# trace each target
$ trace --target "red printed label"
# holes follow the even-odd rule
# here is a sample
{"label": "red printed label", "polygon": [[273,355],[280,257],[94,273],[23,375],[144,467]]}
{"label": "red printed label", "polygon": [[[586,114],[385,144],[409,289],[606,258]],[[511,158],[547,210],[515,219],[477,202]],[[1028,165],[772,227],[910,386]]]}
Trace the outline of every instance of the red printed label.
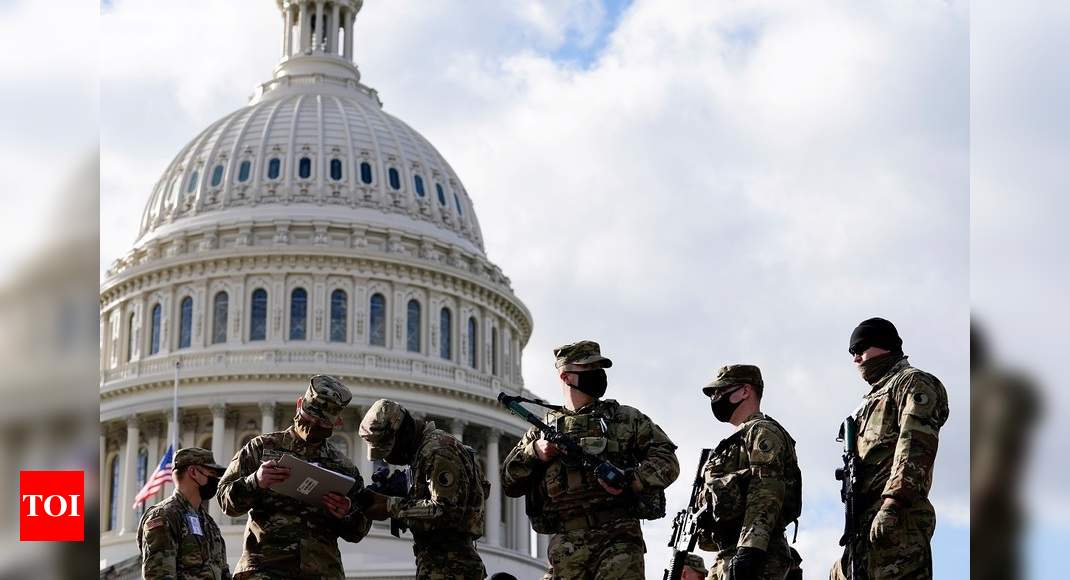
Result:
{"label": "red printed label", "polygon": [[20,541],[84,541],[84,520],[85,516],[84,493],[84,471],[20,471]]}

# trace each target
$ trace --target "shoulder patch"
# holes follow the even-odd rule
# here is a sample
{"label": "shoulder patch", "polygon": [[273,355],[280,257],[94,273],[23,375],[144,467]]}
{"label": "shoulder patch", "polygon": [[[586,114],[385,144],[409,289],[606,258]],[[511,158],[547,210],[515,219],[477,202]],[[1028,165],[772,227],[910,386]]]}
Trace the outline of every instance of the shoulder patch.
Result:
{"label": "shoulder patch", "polygon": [[920,391],[913,393],[912,398],[914,404],[920,406],[927,405],[930,401],[929,396],[925,393]]}
{"label": "shoulder patch", "polygon": [[162,517],[155,517],[148,520],[145,525],[145,530],[152,530],[166,525],[166,520]]}
{"label": "shoulder patch", "polygon": [[449,471],[440,471],[436,478],[438,484],[443,487],[449,487],[453,485],[456,480],[454,474]]}

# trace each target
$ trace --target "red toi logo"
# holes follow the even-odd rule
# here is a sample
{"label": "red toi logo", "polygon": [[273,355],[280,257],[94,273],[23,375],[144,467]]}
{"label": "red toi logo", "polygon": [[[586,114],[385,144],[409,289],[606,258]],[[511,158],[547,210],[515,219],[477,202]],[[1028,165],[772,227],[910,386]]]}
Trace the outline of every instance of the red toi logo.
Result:
{"label": "red toi logo", "polygon": [[84,471],[20,471],[20,541],[84,541]]}

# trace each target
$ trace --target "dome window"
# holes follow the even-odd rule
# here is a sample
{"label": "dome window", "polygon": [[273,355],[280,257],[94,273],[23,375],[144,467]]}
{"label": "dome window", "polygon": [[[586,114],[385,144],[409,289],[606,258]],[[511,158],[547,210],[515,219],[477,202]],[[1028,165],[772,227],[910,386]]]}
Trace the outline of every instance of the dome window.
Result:
{"label": "dome window", "polygon": [[453,194],[453,195],[456,207],[459,214],[459,215],[463,216],[464,212],[463,207],[456,193]]}
{"label": "dome window", "polygon": [[468,365],[474,369],[478,369],[478,351],[477,322],[474,317],[469,317],[467,325],[467,329]]}
{"label": "dome window", "polygon": [[421,305],[417,300],[413,299],[407,303],[406,336],[407,351],[417,353],[421,352],[421,340],[422,318]]}
{"label": "dome window", "polygon": [[330,163],[330,178],[334,181],[341,181],[343,176],[342,171],[342,161],[338,159],[332,159]]}
{"label": "dome window", "polygon": [[193,308],[193,301],[191,297],[185,297],[180,304],[180,322],[178,348],[180,349],[190,347],[191,343]]}
{"label": "dome window", "polygon": [[331,293],[330,320],[330,335],[329,340],[332,342],[347,342],[347,317],[348,299],[347,294],[344,290],[336,289]]}
{"label": "dome window", "polygon": [[450,308],[442,308],[440,312],[440,320],[439,324],[440,328],[440,358],[447,360],[452,359],[452,314]]}
{"label": "dome window", "polygon": [[423,178],[419,175],[414,175],[414,188],[416,192],[419,197],[425,197],[425,191]]}
{"label": "dome window", "polygon": [[238,181],[242,183],[248,181],[250,176],[251,170],[251,163],[248,159],[241,162],[239,168],[238,177]]}
{"label": "dome window", "polygon": [[312,169],[312,160],[308,157],[302,157],[299,161],[298,171],[298,175],[300,179],[308,179],[311,177]]}
{"label": "dome window", "polygon": [[369,341],[372,346],[386,347],[386,304],[385,297],[380,293],[375,293],[370,300],[370,310]]}
{"label": "dome window", "polygon": [[360,169],[361,181],[365,184],[371,184],[373,181],[373,176],[372,167],[370,163],[366,162],[360,162]]}
{"label": "dome window", "polygon": [[399,173],[396,168],[391,167],[388,171],[388,178],[390,186],[394,191],[400,190],[401,186]]}
{"label": "dome window", "polygon": [[213,313],[213,323],[212,340],[213,344],[225,343],[227,339],[227,326],[229,299],[227,292],[221,291],[214,296]]}
{"label": "dome window", "polygon": [[191,175],[188,184],[187,189],[187,193],[193,193],[196,189],[199,178],[199,171],[194,171]]}
{"label": "dome window", "polygon": [[250,341],[262,341],[266,339],[268,299],[267,291],[259,287],[252,293],[251,302],[250,329]]}
{"label": "dome window", "polygon": [[447,203],[445,193],[443,188],[441,184],[437,183],[435,184],[437,196],[439,202],[442,207],[446,207]]}
{"label": "dome window", "polygon": [[306,340],[307,331],[307,291],[302,288],[295,288],[291,294],[290,331],[289,336],[290,340]]}
{"label": "dome window", "polygon": [[150,343],[149,354],[157,354],[160,350],[160,342],[162,309],[160,304],[158,302],[153,308],[151,312]]}
{"label": "dome window", "polygon": [[281,172],[281,160],[278,158],[272,158],[268,164],[267,177],[271,180],[278,180]]}
{"label": "dome window", "polygon": [[211,187],[218,187],[221,183],[223,179],[224,171],[224,165],[220,164],[213,169],[211,180]]}

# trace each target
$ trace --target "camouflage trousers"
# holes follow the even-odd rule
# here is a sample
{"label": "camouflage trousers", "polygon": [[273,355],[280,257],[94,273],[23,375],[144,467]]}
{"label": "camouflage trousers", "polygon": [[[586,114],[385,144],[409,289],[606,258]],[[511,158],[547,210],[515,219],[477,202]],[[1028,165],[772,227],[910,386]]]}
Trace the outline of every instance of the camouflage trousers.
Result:
{"label": "camouflage trousers", "polygon": [[542,580],[643,580],[645,545],[638,520],[620,520],[596,529],[583,529],[557,534],[551,537],[547,552],[550,566]]}
{"label": "camouflage trousers", "polygon": [[482,561],[476,549],[470,545],[461,547],[446,549],[438,549],[414,548],[417,569],[416,580],[483,580],[486,576],[486,571]]}
{"label": "camouflage trousers", "polygon": [[[900,511],[898,525],[882,545],[872,545],[869,540],[869,530],[880,504],[873,506],[865,511],[861,519],[860,534],[854,545],[855,550],[867,574],[867,580],[890,580],[895,579],[932,580],[932,560],[930,544],[935,528],[935,512],[928,499],[919,499],[915,505]],[[844,555],[834,565],[830,574],[830,580],[847,580],[849,567],[846,549]]]}
{"label": "camouflage trousers", "polygon": [[[789,570],[797,569],[800,562],[797,553],[789,547],[781,533],[778,540],[775,535],[767,550],[764,570],[758,578],[762,580],[783,580],[788,577]],[[728,567],[729,563],[736,552],[736,548],[718,551],[715,558],[709,568],[707,580],[729,580]]]}

